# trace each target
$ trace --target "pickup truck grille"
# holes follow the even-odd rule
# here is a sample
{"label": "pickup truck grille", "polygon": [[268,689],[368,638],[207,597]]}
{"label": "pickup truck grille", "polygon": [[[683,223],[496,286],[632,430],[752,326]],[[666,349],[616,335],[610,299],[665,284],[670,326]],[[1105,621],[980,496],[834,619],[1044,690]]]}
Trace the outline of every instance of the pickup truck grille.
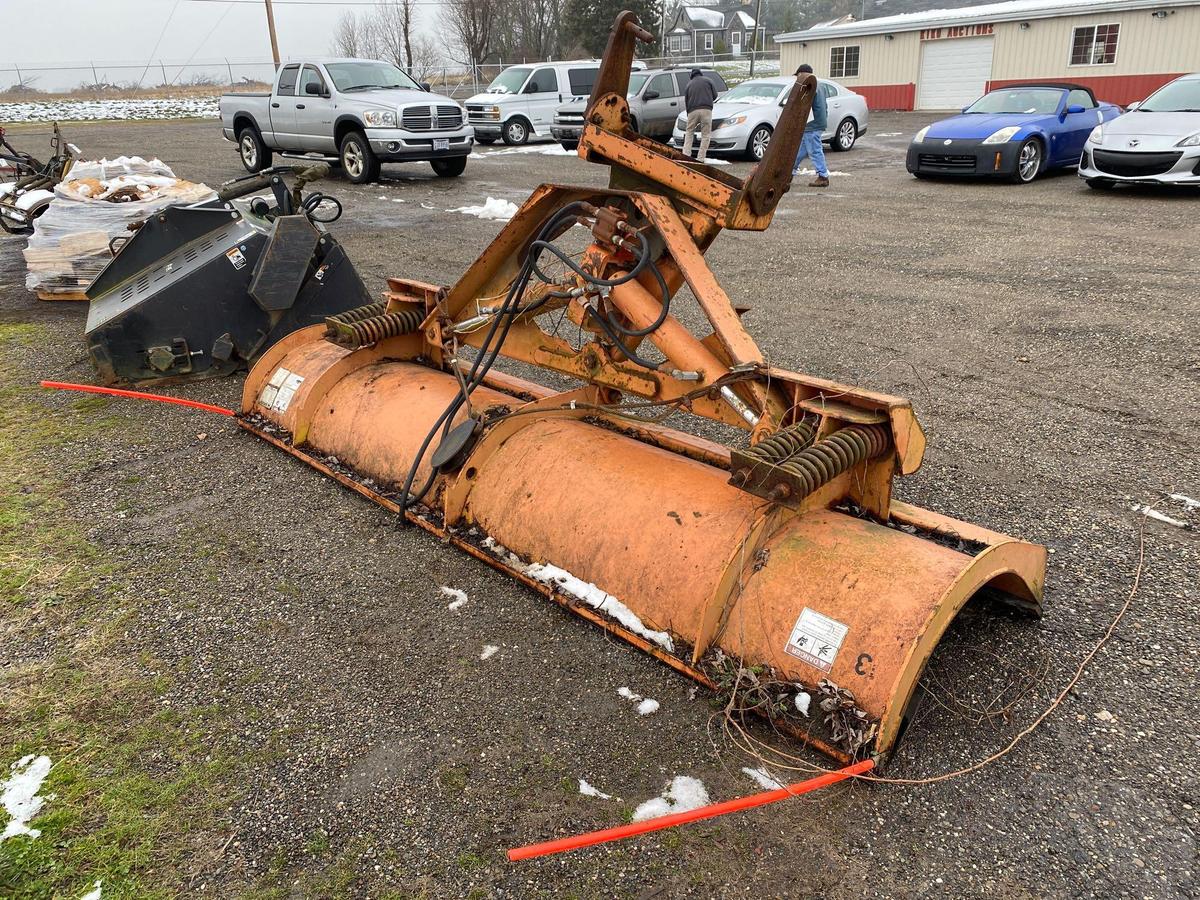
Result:
{"label": "pickup truck grille", "polygon": [[582,125],[584,118],[584,114],[580,112],[578,113],[556,113],[554,121],[559,124]]}
{"label": "pickup truck grille", "polygon": [[455,105],[443,105],[438,107],[422,106],[414,106],[405,108],[402,112],[400,125],[403,129],[416,132],[459,129],[463,123],[462,109]]}

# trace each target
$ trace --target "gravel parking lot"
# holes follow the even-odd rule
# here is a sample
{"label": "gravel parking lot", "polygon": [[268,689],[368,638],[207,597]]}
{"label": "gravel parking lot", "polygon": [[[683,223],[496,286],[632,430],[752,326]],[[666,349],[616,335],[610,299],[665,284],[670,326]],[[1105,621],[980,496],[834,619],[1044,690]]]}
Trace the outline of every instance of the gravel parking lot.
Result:
{"label": "gravel parking lot", "polygon": [[[841,785],[806,798],[633,841],[519,865],[504,861],[505,847],[616,824],[678,774],[700,778],[715,801],[758,790],[740,769],[760,764],[728,743],[716,708],[688,682],[484,566],[416,531],[226,422],[181,409],[35,392],[39,378],[87,381],[82,305],[38,303],[24,288],[23,238],[0,237],[0,327],[6,331],[3,395],[34,410],[13,441],[67,415],[75,432],[38,452],[62,483],[54,497],[86,546],[86,586],[52,574],[8,589],[0,622],[0,766],[33,751],[73,760],[89,778],[108,779],[119,766],[168,780],[194,760],[215,764],[202,803],[172,808],[147,846],[124,872],[99,860],[84,873],[117,886],[148,878],[164,895],[319,897],[1195,897],[1200,646],[1197,621],[1200,510],[1165,495],[1200,498],[1198,193],[1129,188],[1099,195],[1069,172],[1024,185],[915,181],[902,168],[908,138],[927,120],[917,114],[878,114],[853,152],[829,155],[833,184],[819,191],[798,180],[766,234],[724,233],[707,257],[773,364],[912,397],[930,440],[924,468],[897,484],[898,498],[1050,546],[1045,619],[1037,622],[970,608],[953,627],[924,680],[920,710],[886,775],[927,779],[989,757],[1041,713],[1100,639],[1141,575],[1129,612],[1061,707],[1013,752],[972,775],[926,784]],[[503,225],[453,211],[494,197],[520,203],[539,182],[603,184],[607,172],[545,144],[480,150],[461,179],[436,179],[426,164],[387,168],[379,185],[327,184],[346,209],[335,229],[373,292],[392,274],[450,284]],[[88,717],[73,733],[54,730],[35,748],[26,708],[43,668],[86,649],[89,677],[119,670],[148,693],[119,716],[170,716],[192,743],[126,747],[118,758],[95,752]],[[63,130],[89,156],[158,155],[185,178],[215,185],[244,172],[214,121],[70,125]],[[233,379],[172,389],[186,396],[236,406],[241,383]],[[81,800],[82,828],[118,814],[99,795]],[[661,702],[659,713],[642,718],[616,692],[622,686]],[[1188,528],[1150,521],[1130,508],[1152,503]],[[37,152],[49,130],[15,130],[14,143]],[[31,490],[33,461],[16,470],[4,492]],[[451,613],[441,585],[466,590],[469,603]],[[66,829],[53,850],[67,860],[81,832]],[[763,728],[759,737],[821,766],[821,756],[777,742]],[[581,777],[615,799],[581,796]]]}

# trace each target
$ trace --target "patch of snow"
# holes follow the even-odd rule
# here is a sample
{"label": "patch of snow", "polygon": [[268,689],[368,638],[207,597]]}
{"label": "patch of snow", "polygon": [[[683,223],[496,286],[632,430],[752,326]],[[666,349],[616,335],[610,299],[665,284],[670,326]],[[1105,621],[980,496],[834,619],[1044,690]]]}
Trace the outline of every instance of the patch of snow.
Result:
{"label": "patch of snow", "polygon": [[783,783],[768,772],[765,767],[752,768],[744,767],[740,770],[757,783],[765,790],[776,790],[784,787]]}
{"label": "patch of snow", "polygon": [[633,812],[632,821],[637,822],[700,808],[711,803],[708,794],[701,780],[688,776],[676,776],[660,796],[646,801],[638,806]]}
{"label": "patch of snow", "polygon": [[1151,519],[1179,528],[1188,528],[1188,523],[1179,519],[1174,518],[1163,513],[1149,506],[1135,504],[1132,508],[1133,511],[1138,512]]}
{"label": "patch of snow", "polygon": [[94,882],[94,888],[90,891],[80,897],[79,900],[101,900],[102,888],[102,880],[98,880]]}
{"label": "patch of snow", "polygon": [[391,202],[398,203],[404,203],[405,201],[404,199],[398,198],[391,198]]}
{"label": "patch of snow", "polygon": [[13,103],[0,103],[0,120],[7,122],[88,121],[145,119],[152,120],[191,118],[219,118],[218,96],[202,97],[78,100],[67,99],[30,101]]}
{"label": "patch of snow", "polygon": [[811,702],[811,695],[804,691],[799,691],[794,699],[794,704],[796,709],[803,717],[809,717],[809,710]]}
{"label": "patch of snow", "polygon": [[468,602],[468,596],[465,591],[447,586],[441,586],[440,590],[443,595],[454,599],[448,604],[448,609],[452,611],[456,611]]}
{"label": "patch of snow", "polygon": [[535,564],[526,567],[526,574],[543,584],[554,585],[612,618],[628,629],[657,644],[669,652],[673,652],[672,638],[665,632],[652,630],[643,625],[639,617],[619,600],[606,593],[595,585],[581,580],[565,570],[551,564]]}
{"label": "patch of snow", "polygon": [[622,697],[632,702],[639,702],[643,697],[624,686],[618,689],[618,694]]}
{"label": "patch of snow", "polygon": [[386,195],[381,195],[377,197],[378,200],[385,201],[389,199]]}
{"label": "patch of snow", "polygon": [[[816,173],[814,169],[810,168],[802,168],[795,175],[804,176],[815,175]],[[850,174],[845,172],[829,171],[829,177],[837,177],[846,176]]]}
{"label": "patch of snow", "polygon": [[46,799],[37,795],[51,768],[51,759],[44,755],[28,755],[12,764],[10,777],[0,785],[4,789],[0,793],[0,804],[10,819],[0,835],[0,841],[19,835],[26,835],[34,839],[40,834],[40,830],[28,827],[28,822],[39,813]]}
{"label": "patch of snow", "polygon": [[458,212],[476,217],[483,220],[490,220],[507,221],[515,215],[518,209],[516,204],[506,200],[493,198],[489,196],[482,206],[467,206],[447,210],[451,212]]}
{"label": "patch of snow", "polygon": [[660,705],[658,701],[651,698],[646,698],[641,701],[636,708],[637,713],[642,716],[652,715],[660,709]]}
{"label": "patch of snow", "polygon": [[1172,493],[1167,496],[1170,499],[1183,504],[1190,509],[1200,509],[1200,501],[1181,494]]}
{"label": "patch of snow", "polygon": [[901,132],[890,132],[886,133],[878,133],[874,135],[877,137],[888,137],[901,136],[905,133]]}
{"label": "patch of snow", "polygon": [[755,24],[755,20],[749,15],[743,11],[738,11],[734,14],[740,21],[744,28],[752,29]]}
{"label": "patch of snow", "polygon": [[579,785],[579,793],[585,796],[590,796],[605,800],[611,800],[612,796],[599,790],[591,785],[585,779],[578,779]]}
{"label": "patch of snow", "polygon": [[495,645],[485,645],[480,655],[480,660],[487,660],[498,652],[500,648]]}
{"label": "patch of snow", "polygon": [[690,6],[684,8],[686,15],[694,22],[702,25],[706,28],[723,28],[725,25],[725,14],[719,11],[702,7]]}

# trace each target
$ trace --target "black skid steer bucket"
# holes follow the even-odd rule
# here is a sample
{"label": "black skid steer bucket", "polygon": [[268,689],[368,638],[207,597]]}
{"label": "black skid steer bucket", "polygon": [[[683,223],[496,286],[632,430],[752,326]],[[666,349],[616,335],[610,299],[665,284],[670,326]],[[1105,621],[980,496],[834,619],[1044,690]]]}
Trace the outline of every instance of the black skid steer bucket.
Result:
{"label": "black skid steer bucket", "polygon": [[[90,306],[86,332],[88,351],[103,384],[163,382],[223,375],[248,368],[266,349],[291,332],[372,301],[340,244],[322,227],[340,217],[341,207],[335,199],[316,193],[303,198],[302,187],[328,173],[327,165],[304,168],[279,167],[225,184],[215,199],[187,206],[169,207],[147,219],[131,237],[114,247],[115,256],[87,290]],[[290,191],[282,178],[287,173],[297,176]],[[270,188],[273,198],[246,196]]]}

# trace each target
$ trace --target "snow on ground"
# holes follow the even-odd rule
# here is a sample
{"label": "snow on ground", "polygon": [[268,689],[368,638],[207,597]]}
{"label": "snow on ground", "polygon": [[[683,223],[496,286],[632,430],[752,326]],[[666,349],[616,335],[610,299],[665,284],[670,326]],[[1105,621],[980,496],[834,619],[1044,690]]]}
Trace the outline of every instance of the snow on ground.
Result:
{"label": "snow on ground", "polygon": [[537,154],[551,156],[576,156],[578,152],[564,149],[560,144],[555,143],[550,145],[540,144],[518,146],[484,152],[471,153],[471,159],[487,159],[493,157],[515,154]]}
{"label": "snow on ground", "polygon": [[632,821],[636,822],[700,808],[709,804],[710,799],[704,786],[700,780],[689,776],[676,776],[660,796],[646,801],[638,806],[632,814]]}
{"label": "snow on ground", "polygon": [[518,210],[517,205],[507,200],[493,198],[489,196],[482,206],[469,206],[450,209],[448,212],[458,212],[476,217],[485,220],[509,221]]}
{"label": "snow on ground", "polygon": [[804,717],[809,717],[809,712],[811,701],[811,695],[804,691],[799,691],[794,699],[794,704],[797,711]]}
{"label": "snow on ground", "polygon": [[639,715],[645,716],[650,715],[656,712],[660,709],[660,704],[657,700],[650,698],[645,698],[626,687],[618,688],[618,694],[623,698],[629,701],[637,704],[636,710]]}
{"label": "snow on ground", "polygon": [[1189,523],[1165,514],[1149,506],[1135,504],[1132,508],[1133,511],[1142,513],[1145,516],[1154,520],[1179,528],[1187,528]]}
{"label": "snow on ground", "polygon": [[10,818],[0,836],[0,841],[19,835],[38,836],[41,830],[28,827],[27,823],[40,811],[46,799],[37,794],[51,767],[51,759],[47,756],[27,755],[12,765],[10,778],[0,784],[3,789],[0,793],[0,804]]}
{"label": "snow on ground", "polygon": [[740,770],[757,783],[765,790],[775,790],[784,787],[783,783],[771,774],[764,767],[754,768],[744,767]]}
{"label": "snow on ground", "polygon": [[98,880],[94,882],[93,889],[80,897],[79,900],[101,900],[102,890],[102,882]]}
{"label": "snow on ground", "polygon": [[465,591],[447,586],[441,586],[440,590],[443,595],[452,599],[447,608],[452,611],[456,611],[468,602],[468,596]]}
{"label": "snow on ground", "polygon": [[887,133],[877,133],[873,136],[878,137],[889,137],[902,136],[904,132],[889,132]]}
{"label": "snow on ground", "polygon": [[1189,509],[1200,509],[1200,501],[1181,494],[1171,493],[1173,494],[1168,494],[1168,498],[1177,502],[1181,503]]}
{"label": "snow on ground", "polygon": [[639,617],[620,601],[600,589],[596,585],[583,581],[565,570],[550,564],[535,564],[526,567],[526,574],[544,584],[553,585],[611,617],[630,630],[661,646],[669,652],[673,652],[672,638],[665,632],[651,630],[643,625]]}
{"label": "snow on ground", "polygon": [[[811,168],[804,168],[793,174],[800,176],[810,176],[816,174],[815,170]],[[845,172],[832,171],[828,172],[830,177],[836,177],[845,176],[850,174]]]}
{"label": "snow on ground", "polygon": [[218,96],[209,97],[197,97],[79,100],[42,100],[0,104],[0,120],[11,123],[28,122],[125,120],[141,119],[163,120],[198,117],[219,118]]}
{"label": "snow on ground", "polygon": [[585,780],[581,778],[578,779],[579,785],[579,793],[585,796],[590,796],[605,800],[611,800],[612,796],[599,790],[591,785]]}
{"label": "snow on ground", "polygon": [[500,648],[495,645],[485,645],[480,655],[480,660],[487,660],[498,652]]}

